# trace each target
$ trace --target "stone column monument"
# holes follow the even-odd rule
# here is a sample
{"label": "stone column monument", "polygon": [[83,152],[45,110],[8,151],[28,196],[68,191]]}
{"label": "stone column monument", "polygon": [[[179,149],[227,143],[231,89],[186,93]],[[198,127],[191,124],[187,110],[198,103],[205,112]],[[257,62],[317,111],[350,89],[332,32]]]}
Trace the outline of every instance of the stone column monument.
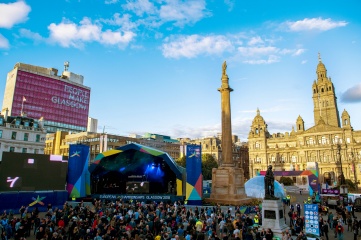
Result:
{"label": "stone column monument", "polygon": [[221,94],[222,141],[222,157],[220,167],[212,169],[212,191],[209,199],[205,201],[210,202],[225,204],[239,205],[249,201],[244,192],[244,174],[243,169],[235,165],[232,155],[232,136],[231,117],[230,96],[230,92],[234,90],[229,85],[229,79],[226,72],[227,66],[225,61],[222,66],[222,82],[221,86],[218,90]]}
{"label": "stone column monument", "polygon": [[269,228],[273,231],[275,237],[282,238],[282,232],[290,228],[285,224],[285,219],[282,201],[274,195],[274,175],[272,170],[272,166],[270,165],[267,170],[265,177],[265,196],[262,202],[262,228],[266,229]]}

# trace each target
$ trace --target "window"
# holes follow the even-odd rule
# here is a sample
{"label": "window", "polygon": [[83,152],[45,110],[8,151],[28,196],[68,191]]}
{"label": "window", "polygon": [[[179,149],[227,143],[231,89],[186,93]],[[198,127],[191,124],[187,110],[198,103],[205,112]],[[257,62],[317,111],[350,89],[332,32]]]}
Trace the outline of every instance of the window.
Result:
{"label": "window", "polygon": [[11,137],[12,140],[16,140],[16,138],[17,132],[14,132],[13,130]]}
{"label": "window", "polygon": [[37,134],[36,137],[36,142],[40,142],[40,134]]}
{"label": "window", "polygon": [[271,158],[271,162],[275,163],[273,162],[275,162],[275,157],[273,155]]}
{"label": "window", "polygon": [[291,158],[293,163],[297,162],[297,157],[296,156],[292,156]]}
{"label": "window", "polygon": [[323,136],[321,139],[321,143],[324,144],[328,143],[327,142],[326,137]]}
{"label": "window", "polygon": [[260,143],[258,142],[255,143],[255,148],[258,149],[260,148]]}
{"label": "window", "polygon": [[34,149],[34,154],[38,154],[39,153],[39,149]]}
{"label": "window", "polygon": [[24,141],[28,141],[29,135],[29,133],[24,133]]}
{"label": "window", "polygon": [[15,152],[15,147],[10,147],[9,150],[9,152]]}
{"label": "window", "polygon": [[3,130],[0,130],[0,138],[2,138]]}
{"label": "window", "polygon": [[27,153],[27,148],[22,148],[22,153]]}

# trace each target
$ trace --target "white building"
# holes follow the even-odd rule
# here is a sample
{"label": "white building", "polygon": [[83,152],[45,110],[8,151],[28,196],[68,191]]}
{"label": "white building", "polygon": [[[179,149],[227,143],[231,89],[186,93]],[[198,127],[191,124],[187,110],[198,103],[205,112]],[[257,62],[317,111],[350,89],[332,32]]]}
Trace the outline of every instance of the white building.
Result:
{"label": "white building", "polygon": [[0,114],[0,162],[2,159],[2,152],[14,152],[27,153],[44,154],[45,141],[46,131],[42,125],[42,121],[40,121],[25,117],[9,117]]}

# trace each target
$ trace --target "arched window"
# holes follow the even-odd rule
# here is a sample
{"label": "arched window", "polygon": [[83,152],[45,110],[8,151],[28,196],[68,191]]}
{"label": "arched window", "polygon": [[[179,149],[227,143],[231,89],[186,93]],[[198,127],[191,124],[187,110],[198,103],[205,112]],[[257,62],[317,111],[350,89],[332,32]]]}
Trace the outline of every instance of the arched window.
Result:
{"label": "arched window", "polygon": [[260,143],[258,142],[255,143],[255,148],[258,149],[260,148]]}
{"label": "arched window", "polygon": [[325,136],[322,136],[321,141],[322,144],[326,144],[327,142],[327,140]]}
{"label": "arched window", "polygon": [[271,158],[271,162],[274,163],[275,161],[275,156],[272,156]]}
{"label": "arched window", "polygon": [[314,89],[314,93],[316,93],[316,89]]}
{"label": "arched window", "polygon": [[348,120],[346,118],[344,121],[344,125],[348,125]]}
{"label": "arched window", "polygon": [[301,124],[298,125],[298,130],[301,130]]}
{"label": "arched window", "polygon": [[291,158],[293,163],[296,163],[297,161],[297,157],[293,155],[292,156]]}
{"label": "arched window", "polygon": [[255,131],[256,134],[258,134],[258,128],[256,128]]}
{"label": "arched window", "polygon": [[324,88],[323,89],[322,87],[321,92],[324,92]]}

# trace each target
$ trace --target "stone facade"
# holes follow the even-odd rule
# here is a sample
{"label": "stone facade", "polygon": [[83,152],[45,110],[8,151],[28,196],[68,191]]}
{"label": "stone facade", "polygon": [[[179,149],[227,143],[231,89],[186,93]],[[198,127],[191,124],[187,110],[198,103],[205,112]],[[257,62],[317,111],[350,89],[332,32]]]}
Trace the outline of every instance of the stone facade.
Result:
{"label": "stone facade", "polygon": [[352,127],[349,113],[344,109],[340,120],[337,104],[334,85],[329,77],[327,77],[327,71],[325,66],[319,57],[319,61],[316,72],[317,77],[312,86],[312,93],[315,125],[305,130],[303,118],[300,115],[296,120],[296,128],[292,128],[290,132],[271,134],[268,132],[267,125],[265,121],[258,110],[252,124],[248,139],[249,141],[249,154],[250,166],[249,164],[250,177],[254,177],[260,170],[266,170],[268,165],[274,165],[275,170],[305,170],[307,162],[318,162],[320,181],[321,183],[336,184],[341,172],[341,165],[345,178],[357,183],[361,178],[361,130],[355,131]]}
{"label": "stone facade", "polygon": [[30,118],[18,116],[14,117],[0,114],[0,163],[2,159],[2,153],[5,152],[29,153],[38,154],[44,154],[45,139],[46,133],[39,121]]}

